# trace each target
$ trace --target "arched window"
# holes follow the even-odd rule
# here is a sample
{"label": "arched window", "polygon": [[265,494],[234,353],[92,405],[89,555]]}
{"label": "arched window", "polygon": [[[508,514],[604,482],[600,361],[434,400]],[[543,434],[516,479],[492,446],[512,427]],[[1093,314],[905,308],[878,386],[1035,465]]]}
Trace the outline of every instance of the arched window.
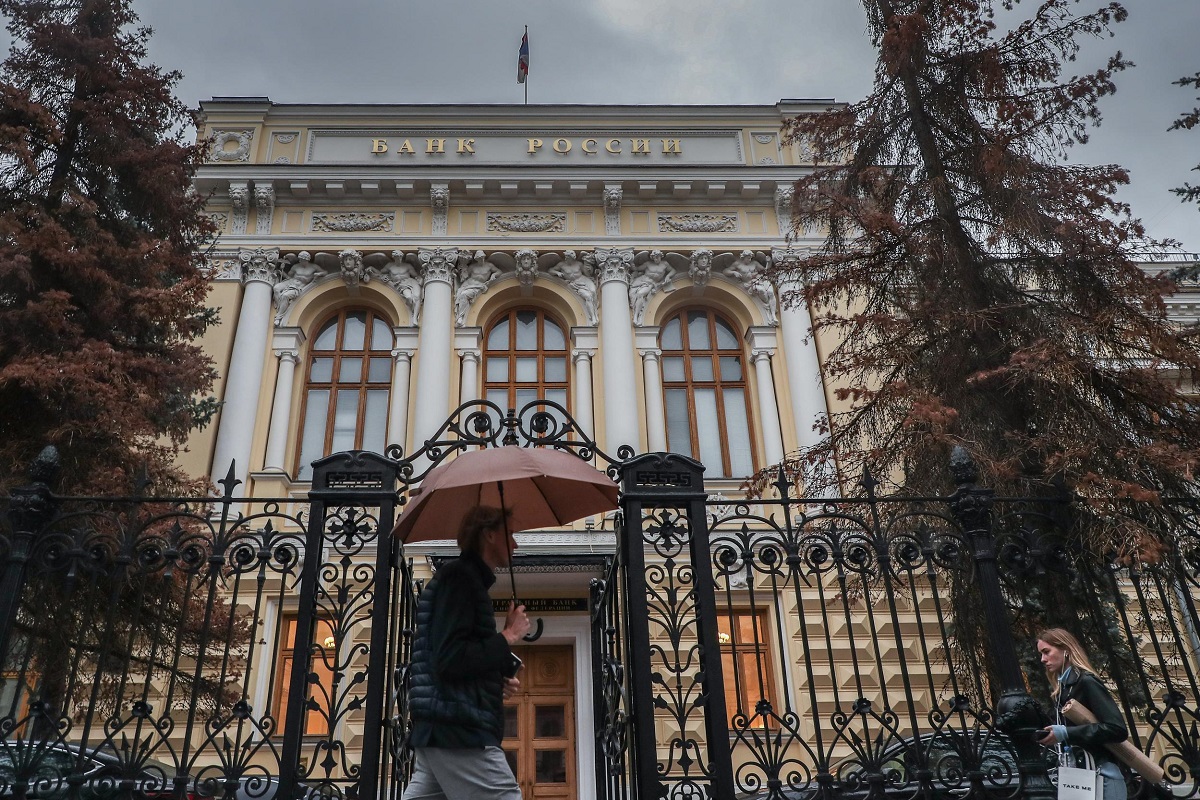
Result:
{"label": "arched window", "polygon": [[392,367],[393,336],[390,324],[373,310],[351,308],[340,311],[321,326],[309,349],[302,414],[303,425],[297,466],[300,479],[311,479],[311,462],[332,453],[354,449],[382,452],[386,445],[387,420]]}
{"label": "arched window", "polygon": [[485,398],[503,409],[512,408],[519,410],[528,403],[537,400],[549,400],[569,409],[568,352],[564,328],[541,309],[513,309],[495,320],[487,332],[484,362]]}
{"label": "arched window", "polygon": [[668,442],[669,450],[694,457],[705,465],[707,474],[722,477],[744,477],[753,473],[755,460],[743,350],[733,327],[710,309],[688,309],[670,318],[663,326],[660,336]]}

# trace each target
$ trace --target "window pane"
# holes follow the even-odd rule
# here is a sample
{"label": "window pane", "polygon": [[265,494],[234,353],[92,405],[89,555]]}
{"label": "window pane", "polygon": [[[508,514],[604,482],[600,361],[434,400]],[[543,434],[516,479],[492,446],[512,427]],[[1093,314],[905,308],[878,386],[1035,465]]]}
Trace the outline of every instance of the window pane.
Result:
{"label": "window pane", "polygon": [[565,736],[565,708],[561,705],[553,705],[547,706],[539,705],[535,707],[534,734],[535,738],[555,738]]}
{"label": "window pane", "polygon": [[343,358],[341,362],[339,373],[339,381],[343,383],[358,383],[362,377],[362,359],[358,358]]}
{"label": "window pane", "polygon": [[677,350],[682,349],[682,343],[680,331],[680,322],[678,317],[670,320],[663,328],[661,334],[661,347],[666,350]]}
{"label": "window pane", "polygon": [[690,311],[688,315],[688,344],[690,350],[710,349],[710,344],[707,313],[702,311]]}
{"label": "window pane", "polygon": [[516,358],[516,381],[521,382],[533,383],[538,381],[537,370],[537,358]]}
{"label": "window pane", "polygon": [[489,335],[487,347],[492,350],[508,350],[509,346],[509,323],[507,317],[498,322],[492,329]]}
{"label": "window pane", "polygon": [[304,481],[312,478],[311,462],[325,455],[323,451],[330,391],[323,389],[315,389],[308,392],[304,424],[304,432],[301,447],[299,478]]}
{"label": "window pane", "polygon": [[337,320],[335,319],[329,322],[322,330],[314,341],[313,350],[333,350],[336,346]]}
{"label": "window pane", "polygon": [[518,775],[518,756],[516,751],[506,749],[504,752],[506,760],[515,778],[519,781],[521,779]]}
{"label": "window pane", "polygon": [[691,363],[692,377],[693,381],[702,382],[712,382],[714,379],[712,358],[707,355],[694,357],[690,359]]}
{"label": "window pane", "polygon": [[665,393],[665,400],[667,423],[668,445],[669,451],[692,456],[691,440],[687,398],[687,391],[683,389],[667,389]]}
{"label": "window pane", "polygon": [[313,358],[310,373],[310,381],[316,383],[326,383],[332,381],[332,373],[334,360],[331,358]]}
{"label": "window pane", "polygon": [[359,311],[346,314],[342,350],[360,350],[364,349],[366,326],[366,312]]}
{"label": "window pane", "polygon": [[392,350],[393,340],[392,331],[388,325],[382,320],[378,318],[373,318],[372,331],[371,349],[377,351],[383,350],[388,351]]}
{"label": "window pane", "polygon": [[718,317],[714,320],[716,331],[718,349],[737,349],[740,347],[737,336],[724,320]]}
{"label": "window pane", "polygon": [[706,465],[708,473],[724,477],[722,453],[718,420],[716,394],[714,389],[694,389],[696,425],[699,442],[699,460]]}
{"label": "window pane", "polygon": [[543,349],[550,350],[566,350],[565,339],[562,329],[554,322],[548,319],[544,319],[543,326]]}
{"label": "window pane", "polygon": [[537,401],[539,397],[537,389],[529,388],[531,389],[518,389],[516,392],[516,409],[518,412],[529,403]]}
{"label": "window pane", "polygon": [[517,325],[516,330],[516,350],[537,350],[537,313],[533,311],[519,311],[516,316]]}
{"label": "window pane", "polygon": [[681,382],[685,381],[684,361],[682,357],[664,357],[662,360],[663,372],[663,380],[669,382]]}
{"label": "window pane", "polygon": [[382,453],[386,447],[386,432],[388,396],[387,390],[369,390],[366,394],[366,399],[363,424],[363,434],[360,449],[378,453]]}
{"label": "window pane", "polygon": [[359,392],[344,390],[337,392],[336,404],[330,453],[340,452],[346,450],[354,449],[359,397]]}
{"label": "window pane", "polygon": [[503,358],[489,357],[486,362],[486,382],[504,382],[508,380],[508,358]]}
{"label": "window pane", "polygon": [[504,729],[503,738],[508,739],[512,739],[517,738],[519,734],[518,713],[518,707],[510,705],[505,707],[504,712]]}
{"label": "window pane", "polygon": [[742,477],[750,475],[753,471],[750,436],[746,410],[744,390],[740,388],[724,390],[723,396],[725,407],[727,435],[731,466],[731,477]]}
{"label": "window pane", "polygon": [[742,381],[741,357],[731,357],[723,356],[719,358],[720,366],[720,379],[723,381]]}
{"label": "window pane", "polygon": [[540,784],[545,783],[566,783],[566,757],[565,750],[540,750],[535,752],[535,782]]}
{"label": "window pane", "polygon": [[[508,410],[509,404],[508,393],[507,389],[488,389],[486,392],[486,400],[493,403],[505,412]],[[489,410],[493,432],[497,429],[501,420],[494,411]]]}
{"label": "window pane", "polygon": [[566,362],[566,358],[546,358],[544,361],[544,380],[548,382],[565,382],[567,373]]}
{"label": "window pane", "polygon": [[566,409],[567,405],[567,392],[563,389],[549,389],[545,391],[544,396],[546,400],[557,403]]}
{"label": "window pane", "polygon": [[390,382],[391,376],[391,370],[392,358],[370,358],[369,375],[368,382],[375,383],[386,383]]}

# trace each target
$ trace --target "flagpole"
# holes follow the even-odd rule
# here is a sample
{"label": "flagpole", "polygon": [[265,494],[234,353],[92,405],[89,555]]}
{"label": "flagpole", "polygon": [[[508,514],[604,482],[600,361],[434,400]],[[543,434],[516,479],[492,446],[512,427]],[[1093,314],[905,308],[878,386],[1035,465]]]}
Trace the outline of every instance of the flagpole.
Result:
{"label": "flagpole", "polygon": [[[525,81],[523,85],[524,87],[524,104],[528,105],[528,86],[529,84],[528,69],[526,69]],[[529,26],[525,25],[525,41],[527,42],[528,31],[528,27]]]}

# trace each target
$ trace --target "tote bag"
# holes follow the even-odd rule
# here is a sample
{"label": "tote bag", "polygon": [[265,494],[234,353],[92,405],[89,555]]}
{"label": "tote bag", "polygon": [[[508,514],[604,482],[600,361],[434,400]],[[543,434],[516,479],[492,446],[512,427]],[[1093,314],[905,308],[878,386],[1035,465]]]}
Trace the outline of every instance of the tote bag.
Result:
{"label": "tote bag", "polygon": [[1058,784],[1057,800],[1101,800],[1098,791],[1098,774],[1095,770],[1070,766],[1064,766],[1060,764],[1057,770]]}

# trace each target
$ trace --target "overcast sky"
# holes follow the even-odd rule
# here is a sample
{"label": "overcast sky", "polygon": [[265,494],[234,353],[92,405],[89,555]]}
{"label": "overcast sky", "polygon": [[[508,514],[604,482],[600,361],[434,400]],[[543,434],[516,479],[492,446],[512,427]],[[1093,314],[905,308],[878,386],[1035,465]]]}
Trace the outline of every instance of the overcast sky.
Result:
{"label": "overcast sky", "polygon": [[[284,103],[520,103],[523,89],[515,81],[517,50],[524,25],[530,26],[530,103],[723,103],[772,104],[783,98],[860,99],[870,88],[874,61],[859,0],[386,0],[135,0],[134,7],[155,31],[150,54],[159,65],[184,72],[178,95],[189,105],[219,95],[263,95]],[[1200,172],[1188,172],[1200,162],[1200,130],[1165,132],[1173,120],[1196,103],[1195,93],[1170,84],[1173,79],[1200,71],[1200,0],[1124,0],[1131,18],[1078,65],[1078,71],[1094,69],[1109,52],[1119,48],[1138,65],[1120,76],[1118,93],[1103,104],[1104,122],[1075,158],[1092,163],[1119,163],[1131,170],[1132,184],[1121,194],[1155,237],[1180,239],[1189,251],[1200,251],[1200,208],[1182,205],[1168,190],[1186,181],[1200,184]],[[1103,0],[1085,0],[1080,7],[1099,6]]]}

